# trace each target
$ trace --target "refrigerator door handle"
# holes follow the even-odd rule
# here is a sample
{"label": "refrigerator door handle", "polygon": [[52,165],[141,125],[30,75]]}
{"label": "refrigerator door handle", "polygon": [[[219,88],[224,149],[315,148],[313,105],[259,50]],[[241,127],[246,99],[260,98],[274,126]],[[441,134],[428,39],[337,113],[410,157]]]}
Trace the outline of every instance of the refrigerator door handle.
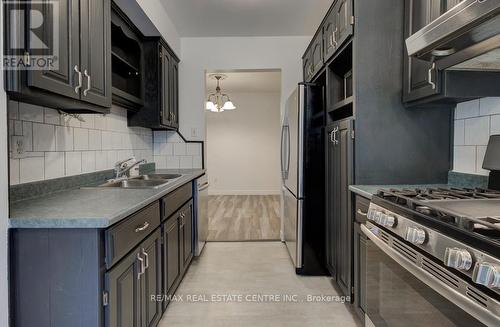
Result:
{"label": "refrigerator door handle", "polygon": [[281,131],[281,147],[280,156],[281,168],[282,178],[286,180],[285,175],[284,158],[285,154],[284,156],[285,147],[284,140],[285,130],[286,126],[284,125],[283,124]]}
{"label": "refrigerator door handle", "polygon": [[287,140],[287,162],[285,171],[286,177],[287,179],[288,177],[290,165],[290,143],[290,131],[289,126],[286,126]]}

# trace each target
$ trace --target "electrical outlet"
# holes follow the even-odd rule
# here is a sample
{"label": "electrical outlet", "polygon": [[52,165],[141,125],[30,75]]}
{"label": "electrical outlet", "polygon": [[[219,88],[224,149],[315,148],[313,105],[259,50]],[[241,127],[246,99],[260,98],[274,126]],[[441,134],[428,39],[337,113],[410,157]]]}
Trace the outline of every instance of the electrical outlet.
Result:
{"label": "electrical outlet", "polygon": [[12,141],[12,148],[11,146],[12,154],[13,158],[18,158],[22,157],[25,153],[24,137],[22,136],[12,136],[11,143]]}

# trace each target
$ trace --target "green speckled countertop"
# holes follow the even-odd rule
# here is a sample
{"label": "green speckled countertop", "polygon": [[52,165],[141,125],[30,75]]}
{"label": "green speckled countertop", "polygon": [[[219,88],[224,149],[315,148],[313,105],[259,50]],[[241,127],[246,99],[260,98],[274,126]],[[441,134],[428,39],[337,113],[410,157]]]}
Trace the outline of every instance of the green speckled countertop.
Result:
{"label": "green speckled countertop", "polygon": [[124,189],[102,188],[80,188],[52,194],[31,199],[11,203],[9,224],[10,228],[106,228],[118,222],[151,203],[161,198],[181,186],[203,175],[205,171],[201,169],[193,169],[191,170],[157,170],[156,173],[181,173],[182,177],[172,181],[160,189]]}

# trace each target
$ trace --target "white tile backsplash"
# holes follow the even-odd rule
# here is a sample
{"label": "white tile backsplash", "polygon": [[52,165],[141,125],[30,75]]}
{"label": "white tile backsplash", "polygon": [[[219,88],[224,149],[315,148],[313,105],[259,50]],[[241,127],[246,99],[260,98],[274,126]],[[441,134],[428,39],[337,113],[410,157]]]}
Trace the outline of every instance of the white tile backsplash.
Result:
{"label": "white tile backsplash", "polygon": [[455,131],[454,138],[454,170],[460,172],[472,174],[488,175],[489,171],[483,170],[482,165],[489,138],[492,135],[500,134],[500,98],[484,98],[480,99],[458,104],[455,113],[455,120],[454,127]]}
{"label": "white tile backsplash", "polygon": [[10,181],[11,185],[109,169],[113,168],[116,161],[128,158],[135,155],[139,159],[146,158],[149,163],[153,161],[153,134],[151,130],[144,128],[127,128],[127,110],[117,107],[113,107],[111,113],[107,115],[95,114],[87,114],[81,115],[84,121],[68,116],[63,116],[56,110],[14,101],[10,101],[8,105],[9,125],[9,133],[23,137],[26,153],[18,159],[11,158]]}
{"label": "white tile backsplash", "polygon": [[479,100],[480,102],[480,111],[479,115],[483,116],[487,116],[495,114],[500,114],[500,98],[496,97],[493,97],[489,98],[484,98]]}
{"label": "white tile backsplash", "polygon": [[138,159],[145,159],[149,162],[156,162],[158,168],[202,168],[202,143],[186,143],[177,132],[169,131],[153,131],[149,129],[136,127],[127,127],[127,110],[113,106],[109,115],[94,114],[81,114],[82,121],[70,116],[62,115],[56,110],[10,100],[8,106],[9,128],[9,134],[19,136],[23,138],[26,151],[24,155],[14,158],[10,155],[10,181],[12,185],[109,169],[113,169],[115,162],[134,156]]}
{"label": "white tile backsplash", "polygon": [[26,103],[19,103],[19,120],[43,123],[44,121],[44,109],[38,106]]}
{"label": "white tile backsplash", "polygon": [[74,136],[73,129],[72,127],[62,126],[56,126],[56,150],[59,151],[71,151],[74,149],[73,144],[73,140]]}
{"label": "white tile backsplash", "polygon": [[45,169],[45,179],[50,179],[57,178],[65,176],[65,156],[64,152],[46,152],[45,155],[45,163],[44,161]]}
{"label": "white tile backsplash", "polygon": [[487,145],[489,140],[490,132],[490,117],[487,116],[483,117],[471,118],[465,120],[465,145]]}
{"label": "white tile backsplash", "polygon": [[26,183],[38,181],[44,179],[44,157],[29,157],[20,159],[20,176],[19,183]]}
{"label": "white tile backsplash", "polygon": [[89,130],[87,129],[79,128],[75,128],[74,131],[74,149],[75,151],[82,150],[89,150]]}
{"label": "white tile backsplash", "polygon": [[54,125],[50,125],[37,123],[33,123],[33,151],[42,151],[40,152],[49,151],[55,151],[56,146],[55,139],[55,129]]}
{"label": "white tile backsplash", "polygon": [[96,153],[93,151],[84,151],[86,152],[82,152],[82,156],[81,160],[82,170],[83,173],[87,173],[96,171]]}
{"label": "white tile backsplash", "polygon": [[80,152],[66,152],[65,155],[65,172],[66,176],[68,176],[77,175],[82,173],[82,153]]}
{"label": "white tile backsplash", "polygon": [[455,112],[455,119],[461,119],[475,117],[479,116],[479,112],[480,112],[479,108],[480,104],[479,105],[479,100],[474,100],[472,101],[464,102],[457,105]]}

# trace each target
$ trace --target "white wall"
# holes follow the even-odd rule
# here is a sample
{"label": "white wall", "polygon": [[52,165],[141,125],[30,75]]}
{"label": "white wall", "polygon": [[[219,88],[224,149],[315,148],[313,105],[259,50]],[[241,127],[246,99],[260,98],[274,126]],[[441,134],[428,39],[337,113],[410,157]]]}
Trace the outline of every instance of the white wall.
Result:
{"label": "white wall", "polygon": [[[181,38],[180,89],[180,131],[189,140],[204,140],[205,134],[205,116],[204,112],[205,90],[205,70],[258,69],[281,69],[282,74],[281,107],[283,108],[286,99],[302,78],[301,58],[311,38],[311,37],[221,37],[217,38]],[[196,137],[192,133],[192,129],[196,129]]]}
{"label": "white wall", "polygon": [[[2,135],[0,135],[0,295],[0,326],[8,326],[9,311],[8,310],[8,268],[7,270],[8,260],[7,251],[8,245],[7,241],[8,209],[8,157],[7,114],[7,102],[6,95],[4,91],[3,78],[0,78],[0,131],[2,131]],[[3,35],[3,5],[0,8],[0,35]],[[3,42],[0,42],[0,53],[3,53]]]}
{"label": "white wall", "polygon": [[281,185],[280,172],[280,93],[253,92],[255,93],[230,93],[231,99],[238,109],[221,113],[207,112],[207,169],[209,173],[210,186],[209,190],[210,194],[225,195],[258,195],[279,194]]}
{"label": "white wall", "polygon": [[488,175],[489,171],[483,170],[482,165],[484,158],[486,149],[490,135],[500,134],[500,98],[485,98],[458,104],[455,113],[454,157],[454,171],[472,174],[483,175]]}

